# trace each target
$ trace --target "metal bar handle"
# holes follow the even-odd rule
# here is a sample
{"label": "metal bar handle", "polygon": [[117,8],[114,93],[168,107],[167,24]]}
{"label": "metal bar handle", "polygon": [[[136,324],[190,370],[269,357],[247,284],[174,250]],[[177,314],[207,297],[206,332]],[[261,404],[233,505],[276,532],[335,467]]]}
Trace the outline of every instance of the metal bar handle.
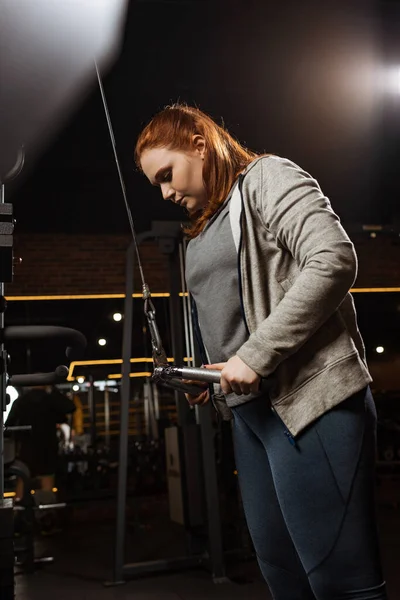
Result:
{"label": "metal bar handle", "polygon": [[203,381],[209,383],[220,383],[221,371],[213,369],[209,369],[193,367],[181,367],[169,366],[167,367],[156,367],[154,370],[154,376],[163,380],[167,380],[171,378],[177,378],[198,381]]}

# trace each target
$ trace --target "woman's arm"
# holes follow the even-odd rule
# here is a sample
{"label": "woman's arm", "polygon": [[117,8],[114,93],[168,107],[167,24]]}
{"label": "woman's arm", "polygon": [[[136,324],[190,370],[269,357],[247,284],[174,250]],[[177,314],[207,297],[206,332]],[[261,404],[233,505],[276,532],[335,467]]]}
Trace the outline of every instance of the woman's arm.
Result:
{"label": "woman's arm", "polygon": [[259,161],[255,168],[256,172],[246,176],[258,177],[258,190],[257,197],[260,225],[269,230],[282,250],[290,252],[301,270],[282,300],[266,319],[261,323],[236,354],[259,375],[266,377],[272,373],[281,362],[294,353],[312,336],[340,305],[354,282],[357,271],[357,260],[353,245],[316,181],[291,161],[274,157],[269,157]]}

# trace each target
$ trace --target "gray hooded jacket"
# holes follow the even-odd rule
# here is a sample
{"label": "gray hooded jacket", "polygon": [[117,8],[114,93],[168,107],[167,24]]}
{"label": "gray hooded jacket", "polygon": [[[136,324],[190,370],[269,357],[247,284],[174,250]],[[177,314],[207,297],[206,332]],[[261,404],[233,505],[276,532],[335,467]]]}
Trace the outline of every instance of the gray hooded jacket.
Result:
{"label": "gray hooded jacket", "polygon": [[356,278],[357,260],[353,245],[315,179],[290,160],[274,156],[263,156],[252,162],[240,177],[230,199],[230,223],[239,261],[239,285],[244,317],[249,333],[248,339],[236,353],[244,362],[269,383],[269,394],[272,406],[291,434],[295,437],[308,425],[327,411],[370,383],[371,379],[365,360],[365,350],[357,325],[353,300],[349,292]]}

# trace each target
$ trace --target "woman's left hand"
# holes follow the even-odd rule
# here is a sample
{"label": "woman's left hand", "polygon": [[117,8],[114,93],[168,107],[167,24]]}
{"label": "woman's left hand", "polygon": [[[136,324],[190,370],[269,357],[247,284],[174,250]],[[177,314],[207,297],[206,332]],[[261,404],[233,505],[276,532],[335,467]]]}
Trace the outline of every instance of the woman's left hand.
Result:
{"label": "woman's left hand", "polygon": [[261,379],[259,375],[243,362],[238,356],[234,356],[226,362],[204,365],[205,368],[221,370],[221,379],[220,383],[223,393],[227,394],[233,392],[239,395],[258,392]]}

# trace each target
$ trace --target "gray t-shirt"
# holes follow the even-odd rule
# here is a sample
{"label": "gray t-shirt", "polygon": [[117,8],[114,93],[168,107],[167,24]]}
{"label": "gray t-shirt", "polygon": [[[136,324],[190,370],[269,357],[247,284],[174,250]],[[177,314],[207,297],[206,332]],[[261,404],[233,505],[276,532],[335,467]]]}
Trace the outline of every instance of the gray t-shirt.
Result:
{"label": "gray t-shirt", "polygon": [[[207,224],[200,234],[189,242],[186,255],[186,281],[197,307],[199,325],[204,345],[211,363],[224,362],[236,354],[241,345],[249,338],[243,318],[240,301],[238,274],[238,257],[231,230],[229,214],[231,193],[222,206]],[[227,395],[226,400],[229,407],[241,404],[257,396],[257,394],[239,395],[233,393]]]}

